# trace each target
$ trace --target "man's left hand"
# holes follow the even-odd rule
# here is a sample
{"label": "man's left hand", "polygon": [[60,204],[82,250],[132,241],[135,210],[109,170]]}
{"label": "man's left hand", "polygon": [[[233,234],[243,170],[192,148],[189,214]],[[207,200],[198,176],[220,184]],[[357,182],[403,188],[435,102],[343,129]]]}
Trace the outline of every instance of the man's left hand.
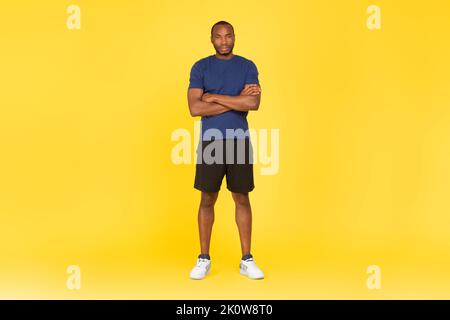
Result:
{"label": "man's left hand", "polygon": [[215,102],[215,96],[214,94],[206,93],[202,95],[202,101],[210,103]]}

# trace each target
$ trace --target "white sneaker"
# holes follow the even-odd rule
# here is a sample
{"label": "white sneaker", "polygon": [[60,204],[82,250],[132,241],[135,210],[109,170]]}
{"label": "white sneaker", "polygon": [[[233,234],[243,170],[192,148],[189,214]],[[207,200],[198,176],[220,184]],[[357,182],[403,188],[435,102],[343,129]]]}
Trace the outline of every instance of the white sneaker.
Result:
{"label": "white sneaker", "polygon": [[203,258],[198,258],[196,264],[190,273],[190,278],[192,279],[199,280],[204,278],[208,273],[210,269],[211,265],[211,260]]}
{"label": "white sneaker", "polygon": [[261,269],[257,266],[253,258],[250,258],[245,260],[241,260],[240,265],[240,274],[244,275],[251,279],[262,279],[264,278],[264,274]]}

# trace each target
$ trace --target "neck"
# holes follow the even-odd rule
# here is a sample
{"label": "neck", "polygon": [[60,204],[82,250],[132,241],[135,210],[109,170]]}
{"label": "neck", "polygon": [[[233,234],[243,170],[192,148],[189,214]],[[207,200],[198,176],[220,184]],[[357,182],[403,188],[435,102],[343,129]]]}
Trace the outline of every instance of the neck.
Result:
{"label": "neck", "polygon": [[234,55],[231,51],[229,54],[225,55],[218,54],[217,51],[215,55],[218,59],[225,60],[230,60]]}

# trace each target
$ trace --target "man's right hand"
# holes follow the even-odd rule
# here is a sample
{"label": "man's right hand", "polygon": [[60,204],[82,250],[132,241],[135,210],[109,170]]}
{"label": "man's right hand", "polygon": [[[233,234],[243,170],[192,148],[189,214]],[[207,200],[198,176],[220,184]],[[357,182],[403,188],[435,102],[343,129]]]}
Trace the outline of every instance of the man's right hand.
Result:
{"label": "man's right hand", "polygon": [[245,84],[244,88],[241,92],[240,95],[257,95],[261,93],[261,89],[259,85],[257,84]]}

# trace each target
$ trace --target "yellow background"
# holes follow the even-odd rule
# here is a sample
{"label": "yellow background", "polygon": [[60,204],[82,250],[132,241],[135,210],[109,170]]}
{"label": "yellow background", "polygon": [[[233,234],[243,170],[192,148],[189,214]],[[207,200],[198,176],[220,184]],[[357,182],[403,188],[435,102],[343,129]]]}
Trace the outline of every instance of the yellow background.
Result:
{"label": "yellow background", "polygon": [[[265,1],[29,1],[2,2],[0,13],[0,224],[0,298],[56,298],[193,299],[200,298],[335,299],[450,298],[450,53],[449,1]],[[197,223],[199,192],[193,188],[195,165],[174,165],[170,159],[172,131],[180,127],[193,131],[194,118],[189,115],[186,96],[190,68],[195,61],[215,52],[208,39],[211,25],[222,18],[235,26],[236,40],[234,53],[252,59],[258,67],[263,91],[260,109],[247,117],[252,128],[280,129],[280,168],[277,175],[260,175],[260,165],[255,166],[255,190],[250,194],[253,212],[253,233],[252,252],[267,278],[254,282],[239,275],[240,246],[232,199],[224,184],[216,206],[216,217],[211,245],[212,273],[203,281],[191,281],[188,276],[199,251]],[[66,267],[75,264],[81,267],[81,290],[66,289]],[[366,26],[368,5],[381,6],[382,29],[370,31]],[[81,30],[68,30],[66,8],[72,3],[81,7]],[[380,290],[369,290],[366,285],[368,265],[379,265],[382,277]]]}

